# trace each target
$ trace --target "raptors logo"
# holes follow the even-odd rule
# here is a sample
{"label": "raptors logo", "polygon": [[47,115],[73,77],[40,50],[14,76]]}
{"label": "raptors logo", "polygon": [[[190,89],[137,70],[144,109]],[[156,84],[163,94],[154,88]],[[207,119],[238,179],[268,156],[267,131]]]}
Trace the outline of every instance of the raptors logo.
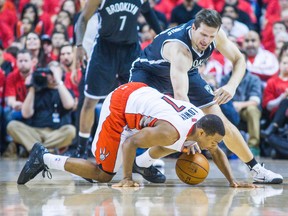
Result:
{"label": "raptors logo", "polygon": [[106,148],[102,149],[100,147],[100,160],[104,161],[109,155],[110,153],[109,151],[106,155]]}

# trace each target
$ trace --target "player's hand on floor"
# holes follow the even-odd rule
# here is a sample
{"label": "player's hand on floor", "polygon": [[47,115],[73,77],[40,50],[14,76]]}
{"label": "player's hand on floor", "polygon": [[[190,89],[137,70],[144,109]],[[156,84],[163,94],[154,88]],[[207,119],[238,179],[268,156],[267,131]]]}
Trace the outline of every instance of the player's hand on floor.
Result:
{"label": "player's hand on floor", "polygon": [[257,188],[260,187],[256,185],[251,183],[243,182],[232,182],[234,183],[230,184],[230,187],[237,188]]}
{"label": "player's hand on floor", "polygon": [[140,186],[138,182],[136,182],[131,179],[128,179],[126,178],[120,181],[121,182],[112,185],[112,187],[138,187]]}
{"label": "player's hand on floor", "polygon": [[214,101],[216,101],[219,105],[227,103],[228,101],[232,99],[235,93],[235,91],[236,91],[234,87],[227,85],[225,85],[220,88],[214,91],[214,96],[215,94]]}

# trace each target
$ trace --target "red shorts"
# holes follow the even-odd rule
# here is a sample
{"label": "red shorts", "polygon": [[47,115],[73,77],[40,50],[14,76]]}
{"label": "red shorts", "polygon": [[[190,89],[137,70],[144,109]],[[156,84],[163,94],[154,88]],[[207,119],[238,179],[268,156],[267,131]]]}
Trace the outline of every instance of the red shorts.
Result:
{"label": "red shorts", "polygon": [[125,117],[125,110],[128,98],[134,91],[138,89],[147,85],[143,83],[132,82],[126,84],[119,87],[113,92],[108,95],[103,104],[101,111],[99,122],[95,136],[92,145],[92,151],[96,159],[96,163],[100,166],[103,171],[110,173],[116,173],[122,164],[122,150],[121,145],[131,134],[131,130],[125,130],[127,125],[127,121]]}

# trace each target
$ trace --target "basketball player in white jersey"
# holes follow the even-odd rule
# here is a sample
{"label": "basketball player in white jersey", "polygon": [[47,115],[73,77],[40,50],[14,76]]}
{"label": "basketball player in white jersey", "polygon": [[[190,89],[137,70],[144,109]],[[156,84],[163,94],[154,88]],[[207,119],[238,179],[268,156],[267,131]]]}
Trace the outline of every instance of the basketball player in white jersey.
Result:
{"label": "basketball player in white jersey", "polygon": [[[188,153],[195,153],[193,149],[196,141],[200,148],[209,150],[211,152],[218,152],[219,157],[214,160],[217,165],[232,186],[254,187],[254,184],[243,184],[237,183],[234,179],[227,159],[222,150],[218,147],[218,143],[221,142],[225,134],[225,129],[222,120],[217,116],[212,114],[204,116],[202,111],[190,103],[173,99],[142,83],[135,82],[126,84],[121,86],[107,96],[105,100],[101,111],[99,124],[92,145],[92,151],[96,160],[96,164],[84,159],[74,158],[50,154],[44,146],[38,143],[34,145],[29,158],[21,172],[17,182],[19,184],[24,184],[35,177],[39,173],[43,170],[43,177],[46,171],[49,178],[52,175],[48,169],[53,169],[67,171],[85,178],[93,179],[99,182],[110,182],[123,163],[123,180],[114,186],[126,186],[131,187],[140,185],[132,180],[132,169],[135,158],[137,148],[147,148],[151,147],[150,154],[155,158],[159,158],[167,155],[173,152],[182,152],[185,148]],[[161,182],[165,182],[166,178],[155,168],[151,165],[151,172],[159,172],[158,181],[162,175]],[[153,148],[163,148],[160,154],[153,155]],[[189,141],[190,145],[184,145]],[[148,180],[153,182],[153,178]]]}

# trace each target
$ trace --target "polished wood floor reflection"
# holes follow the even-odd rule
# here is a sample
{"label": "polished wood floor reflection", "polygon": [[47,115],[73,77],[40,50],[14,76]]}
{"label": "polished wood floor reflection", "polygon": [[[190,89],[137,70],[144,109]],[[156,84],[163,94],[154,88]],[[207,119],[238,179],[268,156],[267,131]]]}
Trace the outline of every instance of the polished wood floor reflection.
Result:
{"label": "polished wood floor reflection", "polygon": [[[89,183],[79,177],[63,172],[52,170],[53,180],[43,179],[41,174],[25,185],[20,186],[15,183],[26,160],[18,160],[0,159],[0,215],[9,216],[39,215],[56,216],[67,215],[72,216],[76,215],[115,216],[145,216],[200,215],[198,216],[215,215],[239,215],[244,216],[249,215],[253,216],[262,215],[288,215],[288,176],[287,161],[267,160],[262,160],[268,168],[278,172],[284,176],[284,183],[280,185],[266,185],[260,188],[254,189],[240,189],[229,188],[227,182],[215,166],[211,160],[210,162],[211,168],[208,177],[202,184],[195,186],[190,186],[180,182],[175,173],[175,159],[165,159],[165,164],[164,171],[168,181],[164,184],[151,184],[144,180],[140,176],[135,174],[134,176],[141,184],[141,188],[129,188],[119,189],[111,188],[111,183],[107,184]],[[231,164],[235,177],[239,180],[252,181],[247,167],[238,160],[231,160]],[[122,177],[121,172],[114,177],[112,183],[118,182]]]}

